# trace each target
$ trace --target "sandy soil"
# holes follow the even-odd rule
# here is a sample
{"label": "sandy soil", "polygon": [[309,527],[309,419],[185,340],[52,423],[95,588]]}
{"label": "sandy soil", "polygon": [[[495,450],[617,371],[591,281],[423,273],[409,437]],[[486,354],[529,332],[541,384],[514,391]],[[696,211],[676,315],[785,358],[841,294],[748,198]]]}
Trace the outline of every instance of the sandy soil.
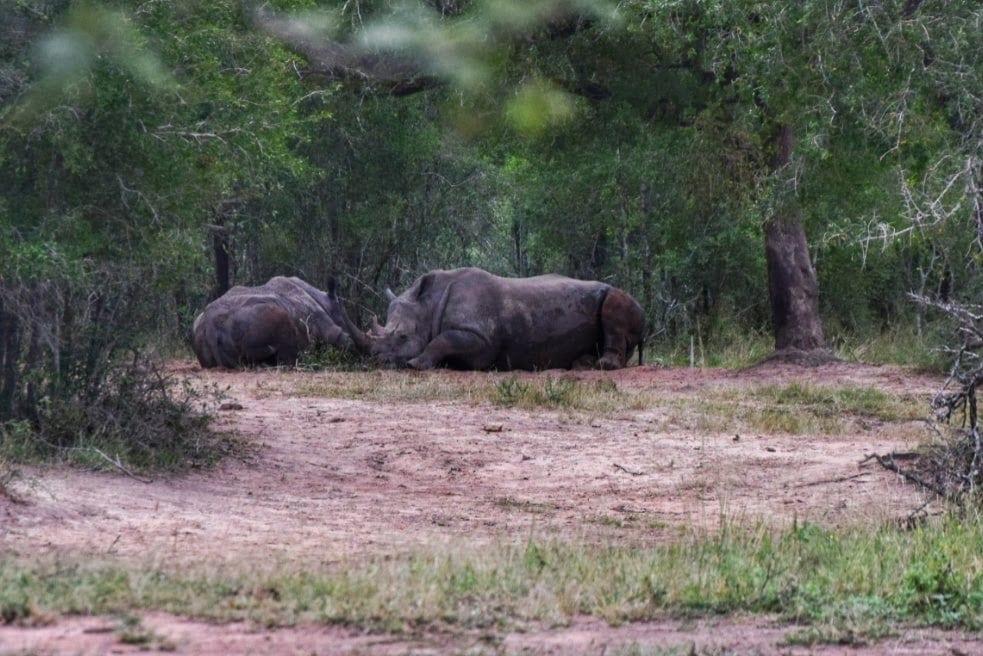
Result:
{"label": "sandy soil", "polygon": [[[198,381],[228,386],[228,400],[241,407],[221,412],[222,422],[255,447],[246,459],[227,459],[211,470],[159,477],[148,483],[127,476],[59,468],[31,471],[30,483],[17,489],[27,503],[14,504],[0,497],[0,547],[7,554],[71,554],[174,565],[262,558],[264,562],[327,563],[466,542],[471,545],[552,536],[640,545],[673,539],[683,528],[715,528],[723,517],[780,524],[798,520],[833,526],[899,520],[924,502],[921,493],[878,467],[858,464],[867,453],[908,450],[918,433],[868,422],[845,434],[832,436],[716,433],[679,428],[666,407],[645,408],[613,418],[558,411],[530,411],[452,401],[393,404],[295,395],[296,388],[319,375],[292,371],[204,372],[188,363],[176,369]],[[811,369],[774,364],[740,372],[636,367],[621,371],[566,374],[587,380],[607,378],[623,389],[656,389],[668,396],[711,400],[720,391],[797,381],[830,386],[870,386],[897,393],[931,395],[941,381],[892,368],[837,364]],[[325,627],[257,633],[241,625],[213,626],[156,614],[146,621],[174,639],[179,650],[196,643],[191,653],[224,653],[223,649],[261,653],[441,653],[469,645],[358,636]],[[498,640],[493,648],[507,652],[566,653],[566,647],[617,644],[718,646],[724,631],[657,623],[612,629],[585,618],[564,629],[535,629]],[[90,631],[104,619],[66,619],[44,629],[0,628],[0,651],[26,649],[98,653],[115,635]],[[721,623],[760,637],[740,653],[842,653],[831,647],[805,652],[771,649],[790,629],[758,619]],[[888,653],[958,653],[942,646],[964,638],[906,635]],[[400,375],[468,378],[492,374],[430,372]],[[907,640],[921,640],[919,649],[906,651]]]}

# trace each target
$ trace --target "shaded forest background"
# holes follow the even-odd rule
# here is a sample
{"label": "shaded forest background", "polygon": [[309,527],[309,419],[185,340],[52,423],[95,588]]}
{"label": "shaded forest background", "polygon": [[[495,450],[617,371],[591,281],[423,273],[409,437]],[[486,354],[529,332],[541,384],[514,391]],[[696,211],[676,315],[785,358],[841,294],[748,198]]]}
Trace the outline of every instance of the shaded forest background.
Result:
{"label": "shaded forest background", "polygon": [[[122,385],[144,367],[147,349],[172,353],[186,343],[194,314],[230,284],[260,284],[273,275],[297,275],[324,289],[335,274],[359,324],[384,310],[384,288],[401,289],[427,269],[474,265],[511,277],[553,272],[609,282],[634,294],[646,311],[655,359],[678,359],[694,341],[711,354],[730,345],[771,345],[772,323],[764,242],[765,227],[778,216],[801,221],[817,276],[826,345],[849,357],[914,361],[939,343],[937,323],[909,295],[975,303],[983,291],[983,11],[976,0],[759,2],[630,0],[613,5],[586,3],[279,1],[256,8],[240,2],[0,0],[0,418],[63,428],[66,435],[97,419],[75,406],[106,408],[156,396],[144,382]],[[327,65],[310,43],[333,46],[343,65]],[[894,347],[874,354],[872,343]]]}

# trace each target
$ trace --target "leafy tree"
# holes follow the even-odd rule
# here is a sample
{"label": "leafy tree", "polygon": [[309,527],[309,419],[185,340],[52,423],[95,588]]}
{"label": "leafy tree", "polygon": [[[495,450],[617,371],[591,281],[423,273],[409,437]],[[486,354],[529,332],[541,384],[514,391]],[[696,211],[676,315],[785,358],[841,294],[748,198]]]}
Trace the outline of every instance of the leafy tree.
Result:
{"label": "leafy tree", "polygon": [[[398,96],[437,89],[446,80],[465,96],[475,115],[487,115],[489,96],[505,98],[503,112],[522,136],[539,141],[504,158],[505,174],[524,169],[541,183],[512,225],[518,271],[527,269],[528,250],[539,245],[544,265],[582,275],[628,270],[630,248],[622,247],[621,265],[610,267],[612,244],[662,231],[672,222],[662,217],[631,218],[633,208],[652,208],[651,199],[675,194],[684,200],[673,204],[690,227],[706,226],[703,235],[746,235],[757,226],[764,234],[771,313],[777,348],[814,349],[825,345],[814,260],[845,263],[850,271],[872,264],[870,254],[851,239],[874,216],[896,223],[900,205],[892,174],[930,152],[944,153],[946,137],[916,145],[885,139],[890,121],[874,121],[881,129],[867,130],[874,109],[881,118],[896,116],[882,101],[959,105],[945,129],[919,106],[911,111],[922,125],[957,134],[974,106],[975,91],[939,93],[965,81],[978,90],[978,47],[968,42],[980,18],[977,2],[891,2],[870,6],[858,3],[660,2],[623,3],[616,22],[594,4],[543,2],[520,6],[505,1],[478,6],[453,3],[373,14],[330,37],[309,29],[307,23],[260,12],[257,23],[309,59],[310,73]],[[717,145],[718,151],[696,149],[702,167],[718,179],[704,187],[678,151],[661,152],[681,189],[639,182],[596,160],[571,169],[571,152],[604,160],[620,121],[632,135],[681,133],[675,144]],[[705,281],[700,290],[705,307],[712,303],[714,281]],[[656,180],[650,155],[636,178]],[[649,279],[638,283],[647,302],[657,296]],[[608,148],[590,149],[586,132],[595,132]],[[806,231],[831,239],[809,250]],[[855,256],[833,258],[843,247],[844,233]],[[877,304],[880,290],[872,283],[864,300]],[[566,121],[575,136],[563,135],[552,127]],[[728,254],[726,237],[711,252]],[[936,65],[937,39],[946,53]],[[841,272],[824,278],[834,283],[845,280]],[[684,238],[700,244],[699,229]],[[854,157],[867,164],[863,169],[851,164]],[[580,138],[582,150],[566,147]],[[649,255],[644,271],[656,269]],[[652,253],[650,238],[640,250]],[[457,119],[468,129],[476,122]],[[905,264],[888,258],[884,265]]]}

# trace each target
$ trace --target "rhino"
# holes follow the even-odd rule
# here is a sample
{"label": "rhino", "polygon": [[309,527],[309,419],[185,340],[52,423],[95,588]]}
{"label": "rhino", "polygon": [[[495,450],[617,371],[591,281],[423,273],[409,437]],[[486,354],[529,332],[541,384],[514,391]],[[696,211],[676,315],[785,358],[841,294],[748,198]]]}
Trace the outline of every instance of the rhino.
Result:
{"label": "rhino", "polygon": [[503,278],[477,268],[432,271],[418,278],[409,289],[397,296],[387,289],[389,303],[385,327],[376,322],[367,334],[350,325],[350,333],[358,348],[387,364],[425,370],[438,366],[474,370],[534,370],[596,366],[605,369],[623,368],[637,346],[640,362],[644,320],[641,306],[627,293],[603,282],[578,280],[558,275],[544,275],[527,278]]}
{"label": "rhino", "polygon": [[332,278],[327,293],[296,277],[276,276],[260,287],[235,286],[209,304],[195,320],[193,326],[193,348],[201,366],[207,368],[218,367],[233,368],[256,365],[294,365],[302,352],[314,346],[325,345],[346,349],[355,347],[350,335],[343,327],[350,323],[337,293],[337,284]]}

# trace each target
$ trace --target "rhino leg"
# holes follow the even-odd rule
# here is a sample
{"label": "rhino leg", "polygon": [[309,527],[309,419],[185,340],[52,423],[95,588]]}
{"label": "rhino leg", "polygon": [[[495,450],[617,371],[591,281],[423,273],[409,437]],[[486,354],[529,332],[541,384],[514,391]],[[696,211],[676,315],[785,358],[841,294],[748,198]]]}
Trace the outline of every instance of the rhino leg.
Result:
{"label": "rhino leg", "polygon": [[492,365],[495,358],[495,354],[486,339],[473,332],[461,330],[450,330],[442,332],[433,339],[429,343],[421,354],[407,362],[408,366],[417,369],[430,369],[444,362],[448,362],[461,368],[478,370],[486,369]]}
{"label": "rhino leg", "polygon": [[603,355],[598,361],[598,367],[607,370],[625,368],[628,359],[641,340],[643,325],[643,318],[641,308],[633,298],[621,290],[612,289],[608,292],[601,309],[601,326],[603,337]]}

